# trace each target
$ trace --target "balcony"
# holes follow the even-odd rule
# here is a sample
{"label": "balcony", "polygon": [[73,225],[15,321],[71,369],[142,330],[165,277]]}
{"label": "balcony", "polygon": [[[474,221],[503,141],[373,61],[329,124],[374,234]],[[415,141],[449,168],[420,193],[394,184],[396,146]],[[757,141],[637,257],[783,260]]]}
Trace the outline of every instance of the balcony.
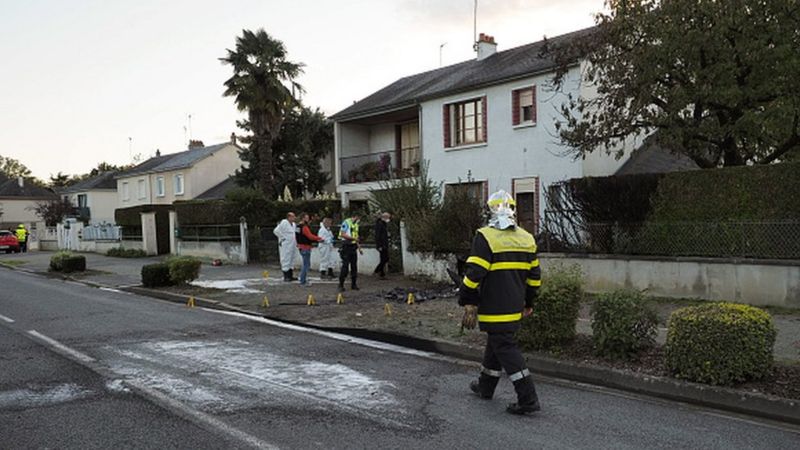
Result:
{"label": "balcony", "polygon": [[418,146],[395,150],[340,158],[340,184],[348,184],[372,182],[417,176],[419,172],[420,156],[420,148]]}

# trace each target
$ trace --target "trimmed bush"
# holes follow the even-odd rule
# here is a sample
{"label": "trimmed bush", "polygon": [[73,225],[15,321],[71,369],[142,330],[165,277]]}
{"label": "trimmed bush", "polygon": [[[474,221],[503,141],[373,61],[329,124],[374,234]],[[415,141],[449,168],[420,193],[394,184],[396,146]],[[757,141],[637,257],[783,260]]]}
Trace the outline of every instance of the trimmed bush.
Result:
{"label": "trimmed bush", "polygon": [[728,303],[715,303],[706,305],[684,308],[674,311],[670,318],[665,357],[667,366],[674,376],[693,381],[717,385],[727,385],[762,378],[771,371],[773,364],[773,349],[776,333],[772,318],[767,312],[758,308],[746,305]]}
{"label": "trimmed bush", "polygon": [[521,328],[517,336],[520,343],[524,348],[535,350],[548,349],[555,350],[574,339],[580,306],[583,296],[582,274],[578,266],[565,267],[555,267],[545,274],[539,296],[534,303],[533,314],[522,320]]}
{"label": "trimmed bush", "polygon": [[592,317],[593,341],[596,353],[600,356],[616,359],[626,359],[634,356],[643,349],[652,346],[655,341],[658,320],[656,313],[646,302],[646,297],[639,291],[623,289],[599,295],[592,307]]}
{"label": "trimmed bush", "polygon": [[49,267],[49,271],[55,271],[59,272],[63,270],[63,261],[67,258],[73,254],[67,251],[59,251],[51,257]]}
{"label": "trimmed bush", "polygon": [[167,264],[169,269],[169,277],[173,284],[184,284],[194,280],[198,277],[201,266],[201,261],[192,257],[172,257],[167,260]]}
{"label": "trimmed bush", "polygon": [[172,284],[170,276],[170,267],[165,263],[147,264],[143,266],[141,272],[142,282],[143,286],[150,288],[157,287],[168,286]]}
{"label": "trimmed bush", "polygon": [[116,248],[112,248],[107,251],[106,256],[114,257],[129,258],[137,258],[146,257],[147,253],[141,249],[127,249],[120,247]]}
{"label": "trimmed bush", "polygon": [[85,256],[81,255],[69,255],[62,259],[62,267],[61,271],[65,273],[80,272],[86,270],[86,261]]}

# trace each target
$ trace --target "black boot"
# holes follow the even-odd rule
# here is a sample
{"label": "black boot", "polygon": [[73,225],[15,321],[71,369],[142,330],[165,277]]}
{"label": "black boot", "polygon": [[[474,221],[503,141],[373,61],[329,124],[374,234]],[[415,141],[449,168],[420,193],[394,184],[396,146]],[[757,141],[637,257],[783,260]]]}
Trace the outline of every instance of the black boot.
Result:
{"label": "black boot", "polygon": [[293,269],[290,269],[288,272],[288,276],[289,280],[287,281],[297,281],[297,277],[296,279],[293,275]]}
{"label": "black boot", "polygon": [[518,402],[507,405],[507,412],[518,415],[523,415],[532,413],[540,410],[540,406],[534,383],[531,376],[529,375],[513,383],[518,397]]}
{"label": "black boot", "polygon": [[282,271],[283,275],[283,281],[286,282],[290,281],[290,278],[289,271]]}
{"label": "black boot", "polygon": [[328,272],[327,273],[329,278],[331,279],[335,279],[336,277],[336,275],[334,273],[332,268],[328,268]]}
{"label": "black boot", "polygon": [[320,274],[320,278],[321,280],[325,280],[327,277],[327,275],[325,271],[321,271]]}
{"label": "black boot", "polygon": [[489,400],[492,399],[495,389],[499,380],[499,378],[487,375],[482,373],[477,381],[472,381],[470,384],[471,391],[481,398]]}

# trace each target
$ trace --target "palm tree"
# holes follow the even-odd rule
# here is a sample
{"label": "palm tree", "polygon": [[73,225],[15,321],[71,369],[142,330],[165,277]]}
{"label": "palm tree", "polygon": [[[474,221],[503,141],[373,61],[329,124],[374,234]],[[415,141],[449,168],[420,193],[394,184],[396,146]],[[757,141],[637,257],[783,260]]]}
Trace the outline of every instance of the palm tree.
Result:
{"label": "palm tree", "polygon": [[250,138],[250,150],[255,157],[260,188],[270,198],[274,198],[276,193],[272,145],[278,136],[285,116],[291,109],[299,105],[296,95],[302,94],[303,88],[295,80],[302,72],[303,64],[288,61],[286,48],[281,41],[273,38],[261,28],[255,32],[243,29],[242,36],[236,38],[236,51],[227,49],[227,56],[219,59],[225,64],[230,64],[233,68],[234,75],[224,83],[226,89],[223,95],[234,97],[239,111],[246,111],[248,115],[247,126],[254,135]]}

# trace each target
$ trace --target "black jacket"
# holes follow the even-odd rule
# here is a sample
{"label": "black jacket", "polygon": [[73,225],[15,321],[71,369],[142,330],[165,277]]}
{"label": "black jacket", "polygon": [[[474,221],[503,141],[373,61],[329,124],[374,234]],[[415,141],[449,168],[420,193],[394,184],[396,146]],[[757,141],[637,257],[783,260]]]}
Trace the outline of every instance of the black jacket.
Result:
{"label": "black jacket", "polygon": [[501,230],[488,227],[479,229],[473,242],[470,256],[466,262],[466,270],[460,289],[459,305],[478,305],[478,319],[481,331],[517,331],[524,307],[531,307],[541,285],[541,274],[535,241],[532,235],[518,226]]}
{"label": "black jacket", "polygon": [[382,248],[386,249],[389,245],[389,239],[387,223],[381,219],[377,219],[375,226],[375,244],[377,248]]}

